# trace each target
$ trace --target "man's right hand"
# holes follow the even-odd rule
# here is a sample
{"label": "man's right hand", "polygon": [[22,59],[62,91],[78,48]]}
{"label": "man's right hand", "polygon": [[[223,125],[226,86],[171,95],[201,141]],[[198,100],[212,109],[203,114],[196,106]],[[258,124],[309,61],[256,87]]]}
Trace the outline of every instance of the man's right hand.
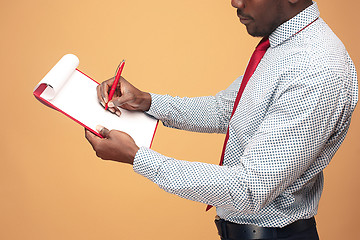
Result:
{"label": "man's right hand", "polygon": [[122,77],[121,77],[118,85],[113,96],[112,100],[108,102],[108,98],[109,92],[114,81],[114,78],[109,79],[98,85],[97,90],[97,94],[99,102],[105,107],[106,103],[108,103],[108,110],[120,116],[121,112],[118,107],[133,111],[145,111],[149,110],[151,103],[151,96],[149,93],[141,91],[135,87],[127,81]]}

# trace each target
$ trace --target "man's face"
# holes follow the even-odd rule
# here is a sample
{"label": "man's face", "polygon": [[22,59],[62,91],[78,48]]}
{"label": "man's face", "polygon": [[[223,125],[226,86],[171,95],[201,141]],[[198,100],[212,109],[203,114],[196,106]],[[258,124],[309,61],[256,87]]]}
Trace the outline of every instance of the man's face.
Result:
{"label": "man's face", "polygon": [[287,0],[232,0],[231,3],[233,7],[237,9],[237,14],[241,22],[246,26],[248,33],[252,36],[258,37],[262,37],[270,35],[276,28],[284,22],[288,20],[288,13],[283,9],[286,9],[285,5],[287,2]]}

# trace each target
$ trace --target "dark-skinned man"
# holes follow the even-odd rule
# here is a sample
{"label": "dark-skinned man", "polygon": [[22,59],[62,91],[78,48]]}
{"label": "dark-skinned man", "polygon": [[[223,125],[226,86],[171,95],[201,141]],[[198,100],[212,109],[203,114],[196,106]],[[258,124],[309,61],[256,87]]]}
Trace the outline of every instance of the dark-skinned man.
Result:
{"label": "dark-skinned man", "polygon": [[[137,111],[143,111],[162,121],[165,126],[197,132],[226,134],[224,148],[220,165],[177,160],[143,147],[139,148],[128,134],[117,131],[110,131],[100,126],[98,130],[105,138],[101,139],[86,130],[86,137],[100,158],[132,164],[134,171],[146,177],[166,191],[184,198],[205,203],[216,207],[217,215],[215,222],[221,239],[319,239],[314,218],[316,214],[323,186],[323,171],[345,138],[358,97],[357,77],[354,65],[342,43],[320,17],[317,4],[307,0],[232,0],[231,4],[236,10],[241,23],[245,25],[250,36],[263,37],[249,62],[244,75],[235,80],[229,87],[214,96],[183,98],[144,92],[137,89],[123,78],[115,97],[109,103],[110,111],[120,116],[120,108]],[[108,103],[108,94],[113,78],[102,83],[97,90],[100,103]]]}

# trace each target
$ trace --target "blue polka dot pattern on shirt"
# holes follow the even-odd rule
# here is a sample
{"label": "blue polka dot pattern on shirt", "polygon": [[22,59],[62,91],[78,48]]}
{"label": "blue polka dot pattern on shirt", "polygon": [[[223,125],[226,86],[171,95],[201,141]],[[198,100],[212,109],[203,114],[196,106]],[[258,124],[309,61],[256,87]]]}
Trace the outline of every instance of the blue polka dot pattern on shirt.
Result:
{"label": "blue polka dot pattern on shirt", "polygon": [[342,43],[321,18],[312,22],[320,16],[316,3],[309,7],[287,22],[278,27],[269,37],[270,46],[247,85],[234,115],[230,120],[232,109],[242,78],[238,78],[225,90],[213,96],[193,98],[183,98],[152,94],[152,105],[148,113],[162,121],[165,126],[192,131],[211,133],[226,133],[228,126],[230,134],[225,153],[224,167],[205,163],[181,161],[165,156],[146,148],[140,148],[134,162],[134,170],[157,184],[164,190],[185,198],[215,206],[220,217],[231,222],[269,227],[282,227],[300,219],[310,218],[316,214],[323,185],[323,169],[327,166],[344,139],[350,124],[351,116],[358,99],[357,75],[354,65]]}

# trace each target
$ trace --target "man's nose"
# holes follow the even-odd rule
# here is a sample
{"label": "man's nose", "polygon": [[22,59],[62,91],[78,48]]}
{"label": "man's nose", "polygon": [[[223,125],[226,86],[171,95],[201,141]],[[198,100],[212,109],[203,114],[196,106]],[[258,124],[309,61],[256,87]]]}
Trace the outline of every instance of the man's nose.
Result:
{"label": "man's nose", "polygon": [[245,0],[231,0],[231,5],[235,8],[236,8],[240,9],[245,8]]}

